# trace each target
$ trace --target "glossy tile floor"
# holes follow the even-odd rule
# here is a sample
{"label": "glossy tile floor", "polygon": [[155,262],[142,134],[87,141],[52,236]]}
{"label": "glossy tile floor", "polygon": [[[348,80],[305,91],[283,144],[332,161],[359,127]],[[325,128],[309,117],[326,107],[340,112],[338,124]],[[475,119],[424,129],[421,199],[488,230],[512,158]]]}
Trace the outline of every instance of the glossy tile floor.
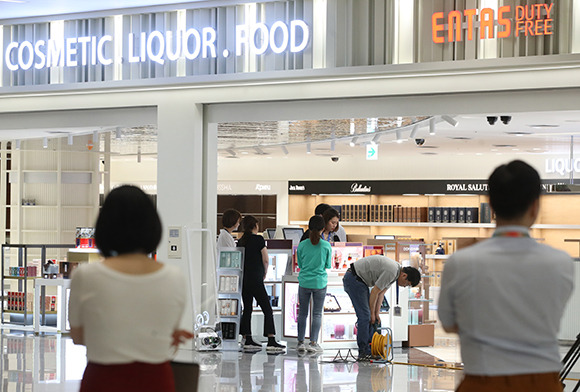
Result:
{"label": "glossy tile floor", "polygon": [[[352,362],[340,363],[329,363],[338,352],[330,349],[319,355],[300,355],[292,348],[286,354],[268,355],[265,350],[255,353],[222,352],[204,353],[182,350],[177,354],[180,361],[195,361],[201,365],[200,392],[220,391],[376,391],[411,392],[426,391],[452,391],[461,379],[462,371],[454,369],[459,358],[459,347],[448,339],[439,341],[437,347],[421,349],[395,349],[393,364],[359,363]],[[1,391],[68,392],[77,392],[86,362],[84,347],[74,345],[69,337],[53,334],[37,335],[15,331],[2,330],[0,334],[2,353],[0,361],[1,379]],[[569,377],[577,380],[580,375],[580,364],[576,365]],[[561,347],[562,355],[569,347]],[[343,357],[347,350],[340,350]],[[573,386],[568,386],[566,390],[572,390]]]}

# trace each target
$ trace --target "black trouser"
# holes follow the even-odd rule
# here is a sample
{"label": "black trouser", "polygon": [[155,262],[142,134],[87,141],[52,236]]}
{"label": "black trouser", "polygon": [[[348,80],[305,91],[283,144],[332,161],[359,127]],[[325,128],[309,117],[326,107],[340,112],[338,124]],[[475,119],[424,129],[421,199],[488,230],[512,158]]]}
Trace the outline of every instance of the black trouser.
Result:
{"label": "black trouser", "polygon": [[253,299],[255,298],[264,315],[264,327],[263,336],[275,335],[275,328],[273,314],[269,296],[264,285],[263,281],[255,281],[257,280],[248,281],[244,280],[242,290],[243,311],[242,314],[240,328],[240,334],[244,336],[251,335],[251,319],[253,307]]}

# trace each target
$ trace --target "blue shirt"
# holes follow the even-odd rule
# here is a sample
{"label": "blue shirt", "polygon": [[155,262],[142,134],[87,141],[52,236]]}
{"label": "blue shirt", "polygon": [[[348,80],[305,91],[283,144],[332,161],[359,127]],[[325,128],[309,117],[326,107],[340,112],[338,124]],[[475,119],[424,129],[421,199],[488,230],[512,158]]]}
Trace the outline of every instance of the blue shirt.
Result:
{"label": "blue shirt", "polygon": [[317,245],[313,245],[309,238],[299,244],[297,251],[297,262],[300,269],[298,280],[301,287],[312,289],[321,289],[327,287],[327,274],[326,269],[331,269],[331,263],[332,249],[330,243],[321,239]]}

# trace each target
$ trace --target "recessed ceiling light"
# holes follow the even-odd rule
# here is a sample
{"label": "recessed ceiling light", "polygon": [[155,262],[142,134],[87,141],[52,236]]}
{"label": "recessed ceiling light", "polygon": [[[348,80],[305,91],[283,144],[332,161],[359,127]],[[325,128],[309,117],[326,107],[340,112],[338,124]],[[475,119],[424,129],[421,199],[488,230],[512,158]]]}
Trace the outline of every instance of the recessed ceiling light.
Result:
{"label": "recessed ceiling light", "polygon": [[512,151],[519,151],[519,149],[517,148],[513,148]]}
{"label": "recessed ceiling light", "polygon": [[246,155],[250,153],[246,151],[241,151],[240,153]]}
{"label": "recessed ceiling light", "polygon": [[536,129],[552,128],[556,128],[560,126],[559,125],[547,124],[536,124],[534,125],[527,125],[530,127]]}
{"label": "recessed ceiling light", "polygon": [[529,132],[505,132],[505,134],[515,136],[521,136],[519,137],[526,135],[530,135],[533,133]]}
{"label": "recessed ceiling light", "polygon": [[477,156],[481,156],[484,154],[482,153],[476,153]]}
{"label": "recessed ceiling light", "polygon": [[491,149],[492,152],[496,152],[499,150],[495,149]]}

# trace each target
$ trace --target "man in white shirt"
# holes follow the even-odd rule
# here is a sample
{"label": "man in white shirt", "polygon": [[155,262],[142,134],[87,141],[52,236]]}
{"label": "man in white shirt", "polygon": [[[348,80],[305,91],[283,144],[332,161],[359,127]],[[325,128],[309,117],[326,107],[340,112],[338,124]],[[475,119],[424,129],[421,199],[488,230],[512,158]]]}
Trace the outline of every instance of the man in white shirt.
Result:
{"label": "man in white shirt", "polygon": [[524,162],[516,160],[496,168],[489,178],[488,189],[491,207],[496,215],[497,226],[492,238],[454,253],[445,264],[438,308],[439,317],[445,331],[459,333],[465,377],[456,392],[499,392],[562,391],[558,374],[561,367],[557,336],[563,311],[573,289],[573,267],[571,258],[564,252],[539,243],[530,237],[529,229],[538,217],[541,188],[541,181],[537,171]]}

